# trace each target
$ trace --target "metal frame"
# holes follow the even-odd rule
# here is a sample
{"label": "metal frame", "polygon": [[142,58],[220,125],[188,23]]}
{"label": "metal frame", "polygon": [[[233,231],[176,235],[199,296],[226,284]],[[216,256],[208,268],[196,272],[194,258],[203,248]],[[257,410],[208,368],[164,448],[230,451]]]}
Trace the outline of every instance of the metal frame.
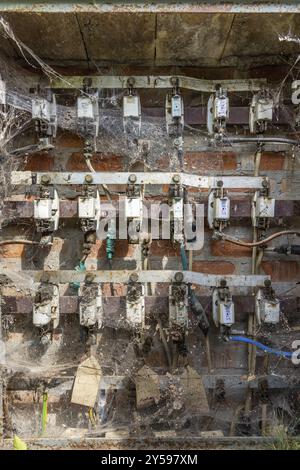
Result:
{"label": "metal frame", "polygon": [[[25,270],[24,273],[36,283],[40,283],[45,281],[45,275],[47,278],[47,282],[52,282],[62,284],[66,284],[71,282],[84,283],[87,274],[93,275],[93,282],[106,283],[120,283],[127,284],[130,280],[130,276],[135,272],[138,276],[137,282],[146,283],[156,282],[165,283],[169,283],[174,281],[175,275],[178,271],[170,270],[143,270],[139,271],[133,270],[100,270],[79,272],[74,270],[46,271],[39,271]],[[225,279],[228,287],[237,287],[241,286],[254,287],[264,287],[264,280],[270,280],[270,276],[266,275],[217,275],[207,274],[190,271],[182,271],[183,277],[183,283],[189,283],[202,286],[211,287],[218,287],[221,281]]]}
{"label": "metal frame", "polygon": [[226,14],[247,13],[257,14],[268,13],[300,13],[300,4],[296,1],[273,2],[263,1],[259,2],[251,0],[228,0],[224,2],[217,1],[208,3],[207,1],[196,2],[190,1],[182,1],[175,3],[164,1],[157,1],[149,3],[141,1],[122,2],[115,0],[109,2],[96,0],[89,2],[86,0],[80,0],[73,2],[56,1],[48,2],[44,0],[37,2],[19,2],[9,1],[1,3],[0,8],[0,12],[12,12],[16,13],[20,12],[41,13],[93,13],[97,14],[106,13],[170,13],[170,9],[175,13],[222,13]]}
{"label": "metal frame", "polygon": [[[168,89],[173,88],[174,78],[178,84],[178,88],[210,93],[216,91],[216,86],[220,84],[220,80],[209,80],[183,76],[153,76],[149,75],[145,76],[96,76],[64,76],[60,79],[53,79],[49,85],[51,89],[67,89],[72,88],[81,89],[86,78],[90,79],[90,88],[103,89],[127,89],[129,80],[134,82],[133,89]],[[247,79],[225,80],[221,80],[222,86],[228,91],[237,91],[241,92],[252,91],[260,91],[266,85],[267,81],[264,77],[260,79]]]}
{"label": "metal frame", "polygon": [[217,182],[221,180],[224,188],[246,189],[261,189],[263,181],[268,181],[268,177],[219,176],[221,177],[211,176],[201,176],[193,174],[182,173],[156,172],[138,172],[134,173],[122,172],[94,172],[96,173],[78,172],[74,173],[70,172],[49,172],[13,171],[11,174],[11,185],[26,185],[43,184],[43,177],[48,176],[47,184],[62,185],[79,185],[84,184],[99,185],[103,184],[108,185],[124,185],[128,184],[130,176],[134,174],[136,178],[135,184],[146,184],[155,185],[174,184],[174,177],[179,178],[179,183],[186,186],[195,187],[201,189],[209,189],[217,187]]}

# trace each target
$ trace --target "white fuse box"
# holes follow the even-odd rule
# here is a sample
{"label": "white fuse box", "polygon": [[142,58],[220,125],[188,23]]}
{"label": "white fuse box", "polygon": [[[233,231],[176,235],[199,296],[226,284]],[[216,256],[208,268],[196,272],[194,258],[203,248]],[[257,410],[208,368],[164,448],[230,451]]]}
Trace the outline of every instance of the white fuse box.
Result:
{"label": "white fuse box", "polygon": [[58,193],[54,189],[53,198],[42,198],[34,200],[34,219],[38,221],[46,221],[52,224],[52,231],[58,230],[59,220],[59,200]]}
{"label": "white fuse box", "polygon": [[258,196],[256,202],[255,213],[256,217],[263,218],[270,218],[274,217],[275,211],[275,199],[263,196]]}
{"label": "white fuse box", "polygon": [[255,300],[255,311],[257,320],[259,324],[262,322],[273,324],[279,323],[280,315],[280,304],[279,300],[275,298],[273,299],[266,298],[262,289],[259,289],[256,295]]}
{"label": "white fuse box", "polygon": [[226,97],[216,97],[214,101],[213,113],[214,119],[214,120],[223,119],[227,119],[229,116],[229,99]]}
{"label": "white fuse box", "polygon": [[6,96],[6,83],[2,80],[0,78],[0,105],[6,105],[7,101]]}
{"label": "white fuse box", "polygon": [[230,218],[230,201],[228,197],[223,197],[221,198],[216,198],[214,201],[214,219],[223,220],[229,220]]}
{"label": "white fuse box", "polygon": [[82,96],[77,98],[77,117],[80,119],[84,118],[87,119],[94,119],[94,114],[95,108],[92,99],[88,97],[87,97]]}
{"label": "white fuse box", "polygon": [[175,301],[174,296],[174,286],[169,286],[169,323],[170,327],[175,324],[183,327],[188,327],[188,286],[180,286],[181,289],[184,289],[185,293],[182,300],[178,302]]}
{"label": "white fuse box", "polygon": [[52,211],[53,201],[52,199],[40,199],[38,200],[34,200],[34,219],[38,219],[40,220],[47,219],[51,219],[52,215]]}
{"label": "white fuse box", "polygon": [[44,299],[43,295],[38,303],[34,303],[33,310],[33,323],[36,327],[41,328],[47,325],[53,320],[53,328],[57,328],[59,321],[59,289],[57,285],[51,285],[51,297]]}
{"label": "white fuse box", "polygon": [[179,95],[173,95],[171,99],[171,110],[172,118],[181,118],[181,117],[183,113],[183,104],[182,97]]}
{"label": "white fuse box", "polygon": [[141,198],[132,198],[126,197],[125,200],[125,217],[128,218],[141,218],[143,209],[142,202]]}
{"label": "white fuse box", "polygon": [[253,133],[260,131],[265,131],[269,122],[272,122],[273,116],[274,101],[272,97],[265,96],[261,96],[257,94],[253,96],[252,101],[250,108],[250,113],[249,122],[250,132]]}
{"label": "white fuse box", "polygon": [[224,302],[220,301],[218,304],[218,312],[219,322],[221,325],[225,325],[229,326],[233,324],[234,324],[235,320],[234,306],[233,302]]}
{"label": "white fuse box", "polygon": [[37,98],[32,100],[32,118],[35,119],[40,119],[49,122],[50,120],[51,112],[51,106],[50,102],[45,99],[41,98]]}
{"label": "white fuse box", "polygon": [[100,284],[93,283],[89,285],[83,285],[80,287],[79,294],[80,299],[79,306],[79,315],[80,325],[88,328],[97,325],[99,329],[102,325],[103,312],[102,301],[102,294]]}
{"label": "white fuse box", "polygon": [[132,118],[139,119],[141,114],[141,110],[140,99],[138,95],[125,95],[123,98],[123,117],[126,118]]}
{"label": "white fuse box", "polygon": [[88,197],[80,196],[78,199],[78,214],[79,218],[87,218],[92,219],[97,218],[98,215],[100,215],[100,202],[99,195],[98,193],[96,197]]}
{"label": "white fuse box", "polygon": [[[127,296],[126,301],[126,318],[129,324],[130,324],[134,327],[139,326],[144,326],[145,322],[145,288],[143,284],[139,286],[140,291],[140,295],[135,299],[131,301]],[[127,289],[131,289],[129,285]]]}
{"label": "white fuse box", "polygon": [[257,121],[263,120],[264,121],[272,121],[273,113],[273,100],[271,99],[261,98],[257,100],[257,101],[254,108],[254,120]]}

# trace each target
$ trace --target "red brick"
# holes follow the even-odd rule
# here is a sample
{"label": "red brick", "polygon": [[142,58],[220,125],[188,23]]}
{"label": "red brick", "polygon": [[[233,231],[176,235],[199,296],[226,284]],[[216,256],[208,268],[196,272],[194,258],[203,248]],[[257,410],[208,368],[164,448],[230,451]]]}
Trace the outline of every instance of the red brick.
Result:
{"label": "red brick", "polygon": [[[115,247],[115,251],[114,258],[134,257],[136,245],[129,244],[127,240],[116,240]],[[90,253],[89,258],[102,258],[106,257],[106,240],[97,240],[95,244],[92,248]]]}
{"label": "red brick", "polygon": [[263,152],[261,159],[260,166],[260,170],[271,171],[278,171],[283,169],[284,165],[285,157],[285,153],[277,152]]}
{"label": "red brick", "polygon": [[39,153],[28,156],[26,164],[24,170],[31,171],[50,171],[53,169],[55,156],[53,154],[49,154],[46,152],[43,152]]}
{"label": "red brick", "polygon": [[226,275],[233,274],[235,270],[235,268],[234,264],[226,261],[221,262],[217,261],[194,261],[193,264],[193,271],[199,272],[200,273],[222,275]]}
{"label": "red brick", "polygon": [[252,254],[252,248],[244,247],[237,245],[234,244],[227,241],[217,240],[213,240],[215,241],[211,241],[211,253],[213,256],[238,257],[250,257]]}
{"label": "red brick", "polygon": [[296,261],[285,261],[276,261],[272,262],[270,261],[266,261],[262,262],[262,268],[266,274],[271,276],[271,279],[275,282],[285,281],[286,282],[295,281],[299,281],[300,277],[300,264]]}
{"label": "red brick", "polygon": [[[97,171],[123,171],[123,157],[111,154],[107,155],[100,154],[96,154],[92,157],[91,161],[93,168]],[[82,153],[73,153],[68,160],[66,167],[67,171],[84,171],[88,172],[89,171]]]}
{"label": "red brick", "polygon": [[180,254],[178,245],[174,245],[170,240],[153,240],[150,250],[151,255],[155,256],[159,256],[176,257]]}
{"label": "red brick", "polygon": [[64,132],[58,136],[55,143],[57,148],[83,148],[84,143],[82,138],[79,136],[75,134],[73,134],[69,132]]}
{"label": "red brick", "polygon": [[13,244],[9,244],[0,246],[0,257],[3,258],[19,258],[23,255],[25,245],[23,244],[19,244],[11,243]]}
{"label": "red brick", "polygon": [[235,170],[237,167],[236,155],[232,152],[187,152],[184,157],[184,161],[185,171],[190,171],[192,172],[196,171],[200,174],[209,174],[212,172],[221,172],[224,170]]}
{"label": "red brick", "polygon": [[112,295],[112,294],[115,296],[124,296],[126,295],[126,291],[127,289],[125,284],[118,284],[114,283],[113,285],[113,289],[111,289],[111,284],[109,283],[104,283],[102,287],[102,292],[105,297],[113,296]]}

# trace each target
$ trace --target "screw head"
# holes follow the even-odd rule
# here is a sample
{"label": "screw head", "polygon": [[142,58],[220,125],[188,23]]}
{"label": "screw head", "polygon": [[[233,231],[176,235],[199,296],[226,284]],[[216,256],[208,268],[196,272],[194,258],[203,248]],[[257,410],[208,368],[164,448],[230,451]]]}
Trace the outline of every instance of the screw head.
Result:
{"label": "screw head", "polygon": [[129,77],[127,81],[127,86],[130,88],[134,87],[135,83],[135,81],[134,77]]}
{"label": "screw head", "polygon": [[138,280],[138,274],[136,273],[132,273],[130,276],[130,282],[137,282]]}
{"label": "screw head", "polygon": [[270,287],[271,285],[271,280],[267,279],[264,281],[265,288],[266,287]]}
{"label": "screw head", "polygon": [[92,175],[89,174],[85,176],[85,182],[89,184],[93,182],[93,178]]}
{"label": "screw head", "polygon": [[94,280],[94,275],[90,273],[86,275],[85,280],[86,283],[92,283]]}
{"label": "screw head", "polygon": [[42,175],[41,179],[41,183],[44,184],[49,184],[51,181],[51,179],[49,175]]}
{"label": "screw head", "polygon": [[129,182],[131,183],[135,183],[137,179],[137,178],[135,174],[131,174],[130,176],[129,174]]}
{"label": "screw head", "polygon": [[220,282],[220,286],[223,288],[227,286],[227,281],[224,279],[223,278]]}
{"label": "screw head", "polygon": [[184,277],[183,273],[181,272],[176,272],[174,276],[175,281],[179,283],[183,281]]}
{"label": "screw head", "polygon": [[179,183],[180,181],[180,176],[178,175],[174,175],[173,178],[172,177],[174,183]]}
{"label": "screw head", "polygon": [[219,187],[219,188],[223,187],[223,181],[222,180],[218,180],[217,183],[217,187]]}

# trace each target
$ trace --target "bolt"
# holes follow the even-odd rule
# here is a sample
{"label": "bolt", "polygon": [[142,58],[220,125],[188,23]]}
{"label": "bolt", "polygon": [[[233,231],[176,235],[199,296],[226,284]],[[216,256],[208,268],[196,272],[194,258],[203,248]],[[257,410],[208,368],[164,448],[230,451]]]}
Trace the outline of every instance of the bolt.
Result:
{"label": "bolt", "polygon": [[41,183],[44,184],[49,184],[51,181],[51,179],[49,175],[42,175],[41,179]]}
{"label": "bolt", "polygon": [[134,84],[135,86],[135,81],[134,77],[129,77],[127,81],[127,85],[129,88],[133,88]]}
{"label": "bolt", "polygon": [[217,187],[219,187],[219,188],[223,187],[223,181],[222,180],[218,180],[217,183]]}
{"label": "bolt", "polygon": [[171,77],[170,82],[172,86],[173,87],[179,86],[178,85],[178,78],[176,77]]}
{"label": "bolt", "polygon": [[44,272],[41,278],[41,283],[49,283],[51,278],[49,273]]}
{"label": "bolt", "polygon": [[174,183],[178,184],[180,181],[180,176],[178,175],[174,175],[173,178],[172,177]]}
{"label": "bolt", "polygon": [[136,273],[132,273],[130,276],[130,282],[137,282],[138,280],[138,274]]}
{"label": "bolt", "polygon": [[42,345],[45,346],[49,345],[50,343],[50,335],[48,334],[43,334],[45,335],[41,336],[40,340]]}
{"label": "bolt", "polygon": [[183,281],[184,277],[183,273],[181,272],[176,272],[174,277],[175,281],[179,283]]}
{"label": "bolt", "polygon": [[224,279],[223,278],[220,282],[220,286],[223,288],[227,286],[227,281]]}
{"label": "bolt", "polygon": [[265,279],[264,283],[265,287],[270,287],[271,285],[271,280],[267,279]]}
{"label": "bolt", "polygon": [[88,284],[93,282],[95,277],[94,275],[90,273],[91,274],[87,274],[85,278],[85,282],[88,283]]}
{"label": "bolt", "polygon": [[137,179],[136,175],[134,174],[129,175],[129,179],[128,177],[130,183],[135,183]]}
{"label": "bolt", "polygon": [[89,184],[93,182],[93,178],[91,174],[90,176],[89,174],[85,176],[85,182]]}

